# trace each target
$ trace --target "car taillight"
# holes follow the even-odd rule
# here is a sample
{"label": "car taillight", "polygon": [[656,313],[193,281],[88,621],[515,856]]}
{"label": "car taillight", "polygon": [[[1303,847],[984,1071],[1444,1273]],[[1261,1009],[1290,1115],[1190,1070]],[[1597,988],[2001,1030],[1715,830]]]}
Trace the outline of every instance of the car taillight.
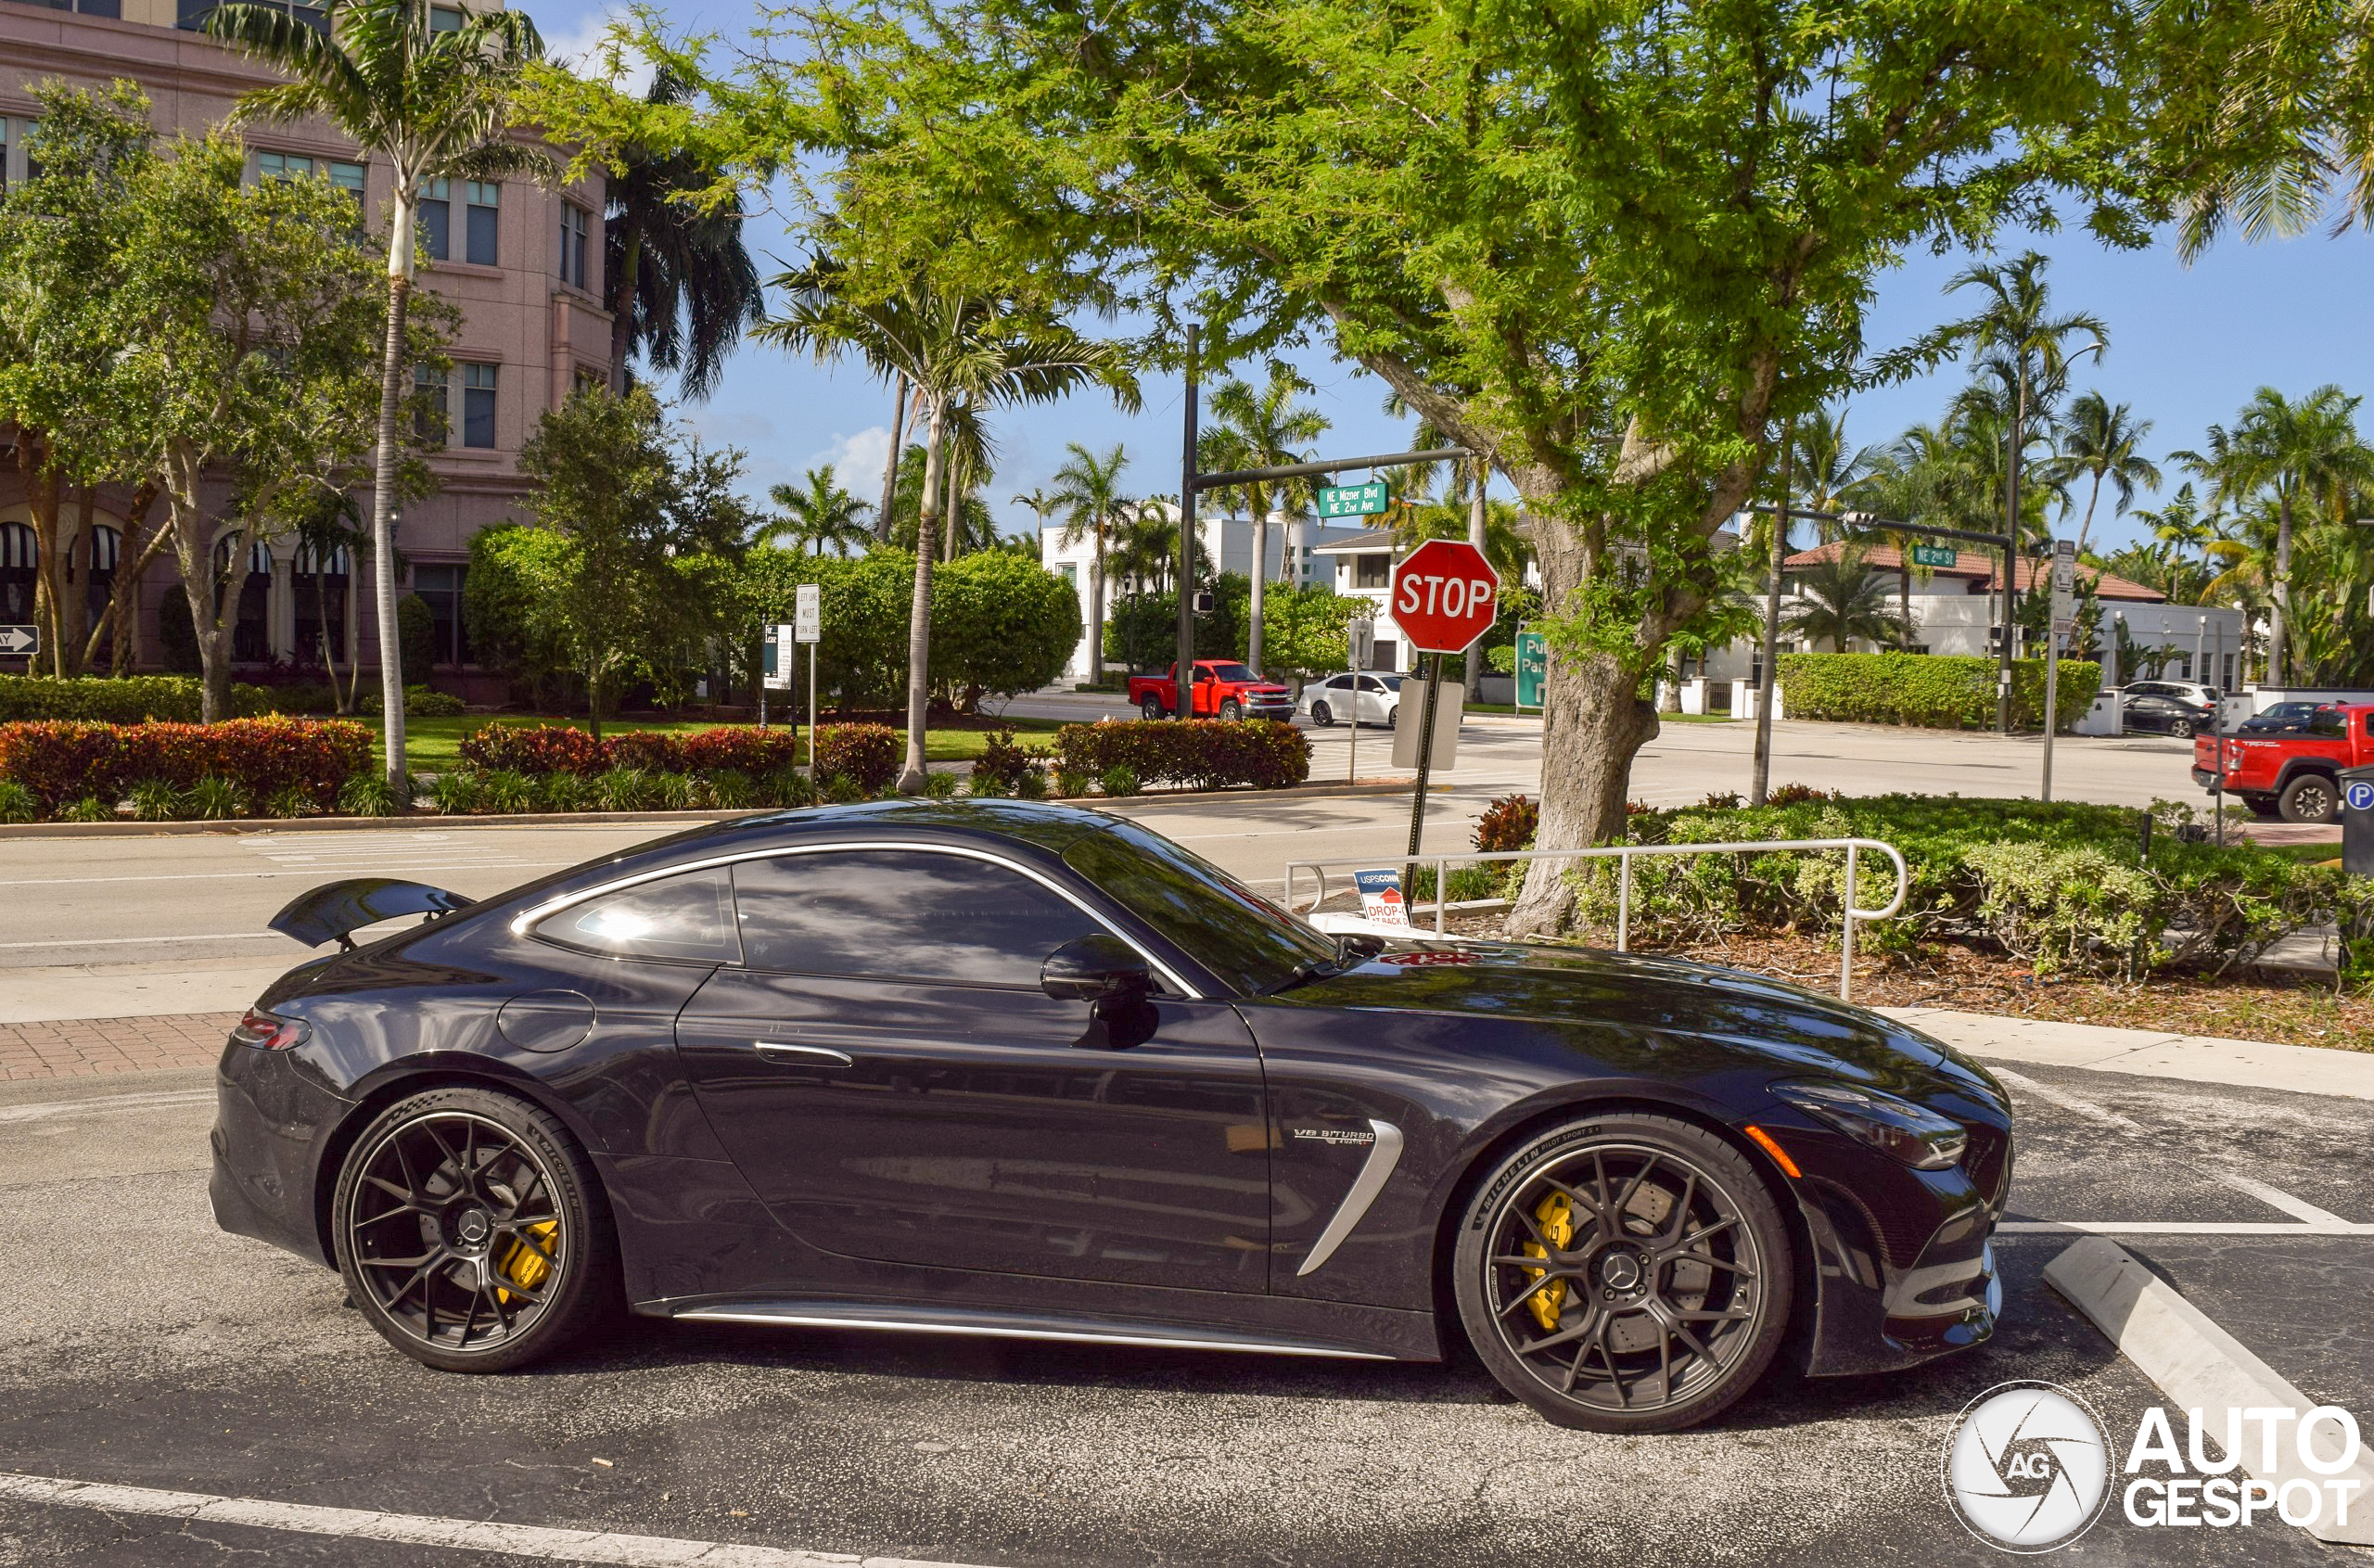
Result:
{"label": "car taillight", "polygon": [[282,1018],[260,1009],[250,1009],[231,1031],[231,1039],[237,1043],[261,1050],[280,1051],[293,1049],[310,1037],[310,1027],[303,1020]]}

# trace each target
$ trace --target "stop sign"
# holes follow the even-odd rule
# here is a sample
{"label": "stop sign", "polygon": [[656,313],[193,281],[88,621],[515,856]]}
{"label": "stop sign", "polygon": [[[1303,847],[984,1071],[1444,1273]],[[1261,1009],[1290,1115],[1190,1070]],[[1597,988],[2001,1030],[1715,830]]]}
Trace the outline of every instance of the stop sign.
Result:
{"label": "stop sign", "polygon": [[1488,630],[1496,618],[1499,576],[1480,550],[1466,542],[1435,539],[1422,543],[1393,568],[1389,610],[1415,650],[1449,654],[1462,653]]}

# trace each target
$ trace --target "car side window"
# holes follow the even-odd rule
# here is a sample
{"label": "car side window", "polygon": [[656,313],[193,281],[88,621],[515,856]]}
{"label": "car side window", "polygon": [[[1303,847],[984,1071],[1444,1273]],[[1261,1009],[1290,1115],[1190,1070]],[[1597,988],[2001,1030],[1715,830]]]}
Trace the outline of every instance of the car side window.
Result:
{"label": "car side window", "polygon": [[2320,736],[2342,736],[2346,734],[2345,721],[2340,713],[2326,711],[2314,714],[2309,720],[2309,733]]}
{"label": "car side window", "polygon": [[1360,681],[1360,686],[1363,691],[1373,694],[1384,694],[1386,689],[1383,682],[1372,677],[1363,676]]}
{"label": "car side window", "polygon": [[540,938],[581,950],[615,956],[732,962],[742,957],[734,925],[731,885],[725,869],[712,867],[643,883],[566,908],[538,923],[532,933]]}
{"label": "car side window", "polygon": [[1334,690],[1342,690],[1348,689],[1352,683],[1351,677],[1340,675],[1329,679],[1325,683],[1328,688]]}
{"label": "car side window", "polygon": [[1079,937],[1105,930],[1102,924],[1045,886],[1010,867],[965,856],[920,850],[863,849],[781,856],[735,863],[734,898],[746,965],[752,968],[823,975],[910,980],[951,985],[1039,988],[1043,962],[1053,950]]}

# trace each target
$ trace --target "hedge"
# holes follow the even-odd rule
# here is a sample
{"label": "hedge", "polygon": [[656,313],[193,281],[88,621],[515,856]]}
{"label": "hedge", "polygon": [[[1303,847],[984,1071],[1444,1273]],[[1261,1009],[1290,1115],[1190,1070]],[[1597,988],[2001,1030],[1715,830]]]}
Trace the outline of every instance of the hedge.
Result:
{"label": "hedge", "polygon": [[[507,771],[536,779],[561,772],[591,776],[619,766],[654,773],[739,771],[756,778],[798,763],[799,744],[790,729],[726,724],[683,736],[662,731],[622,731],[597,740],[589,731],[567,725],[490,725],[464,737],[458,751],[466,768],[490,772]],[[889,731],[885,726],[837,726],[841,730]],[[828,753],[836,727],[824,727]],[[896,743],[893,735],[891,769],[895,771]]]}
{"label": "hedge", "polygon": [[1066,725],[1057,731],[1053,755],[1057,773],[1101,777],[1113,769],[1126,769],[1141,784],[1170,783],[1193,790],[1212,790],[1237,784],[1270,789],[1299,785],[1308,777],[1310,756],[1308,739],[1290,723],[1270,720],[1226,720],[1173,719]]}
{"label": "hedge", "polygon": [[879,794],[898,777],[903,759],[899,733],[886,724],[823,725],[817,733],[812,775],[820,785],[837,777],[846,779],[866,797]]}
{"label": "hedge", "polygon": [[[53,720],[79,720],[124,724],[156,720],[198,722],[202,710],[201,681],[184,675],[64,678],[0,675],[0,722]],[[326,683],[308,682],[269,686],[236,683],[231,688],[232,714],[245,719],[268,715],[325,716],[335,713],[336,695]],[[406,687],[406,711],[415,717],[453,716],[465,711],[460,700],[422,683]],[[374,714],[380,705],[376,682],[359,694],[358,708]]]}
{"label": "hedge", "polygon": [[[2039,974],[2066,971],[2138,979],[2163,972],[2221,972],[2253,961],[2286,935],[2330,921],[2340,924],[2349,980],[2374,985],[2374,884],[2244,842],[2222,847],[2161,831],[2144,854],[2138,809],[2082,804],[1886,795],[1746,809],[1715,806],[1641,813],[1631,818],[1635,841],[1652,843],[1862,836],[1892,844],[1905,856],[1910,887],[1899,917],[1858,926],[1858,939],[1898,950],[1922,939],[1955,938],[2026,959]],[[1836,929],[1844,882],[1844,853],[1747,852],[1634,860],[1630,918],[1634,934],[1686,940],[1730,933]],[[1570,873],[1583,920],[1612,928],[1617,894],[1614,862],[1600,861]],[[1880,908],[1893,892],[1894,870],[1883,856],[1865,853],[1858,861],[1859,904]],[[2190,807],[2163,803],[2153,809],[2164,830],[2189,824]]]}
{"label": "hedge", "polygon": [[350,721],[310,721],[274,716],[230,720],[211,726],[174,722],[116,725],[81,720],[49,720],[0,724],[0,780],[23,785],[45,814],[73,802],[94,797],[108,808],[137,786],[156,782],[179,792],[194,789],[202,779],[225,780],[259,804],[296,790],[317,810],[331,810],[346,780],[372,766],[372,736],[365,727]]}
{"label": "hedge", "polygon": [[[1776,670],[1789,718],[1901,724],[1942,728],[1986,728],[1996,721],[1998,661],[1985,657],[1902,654],[1903,653],[1783,655]],[[2087,711],[2100,686],[2100,667],[2095,662],[2063,659],[2058,675],[2059,728],[2065,729]],[[2023,659],[2013,664],[2013,719],[2023,729],[2038,726],[2046,675],[2042,659]]]}

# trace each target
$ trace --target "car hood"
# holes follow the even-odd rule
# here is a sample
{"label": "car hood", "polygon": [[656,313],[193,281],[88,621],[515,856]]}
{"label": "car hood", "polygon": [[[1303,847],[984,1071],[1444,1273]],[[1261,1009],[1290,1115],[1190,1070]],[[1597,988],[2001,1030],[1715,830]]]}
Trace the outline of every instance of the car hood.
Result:
{"label": "car hood", "polygon": [[1732,968],[1593,950],[1511,944],[1432,947],[1415,942],[1396,945],[1347,972],[1296,988],[1280,999],[1334,1006],[1444,1013],[1614,1027],[1694,1041],[1813,1072],[1847,1077],[1900,1092],[1917,1092],[1942,1080],[2008,1104],[2000,1085],[1959,1052],[1899,1022],[1822,993]]}

